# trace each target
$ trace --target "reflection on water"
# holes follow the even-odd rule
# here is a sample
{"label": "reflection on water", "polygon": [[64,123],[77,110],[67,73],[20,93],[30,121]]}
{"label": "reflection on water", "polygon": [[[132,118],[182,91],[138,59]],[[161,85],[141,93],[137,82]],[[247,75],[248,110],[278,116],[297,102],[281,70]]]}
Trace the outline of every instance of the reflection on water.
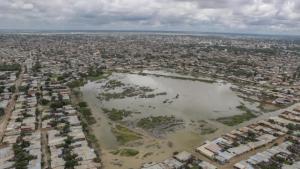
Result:
{"label": "reflection on water", "polygon": [[[235,107],[241,104],[239,102],[245,102],[246,106],[254,109],[256,105],[253,105],[240,99],[230,88],[232,84],[214,83],[209,83],[197,81],[175,79],[164,77],[160,77],[149,75],[145,76],[134,74],[125,74],[115,73],[109,79],[116,79],[130,85],[146,86],[155,89],[154,93],[161,92],[167,92],[167,95],[159,96],[152,98],[132,98],[118,99],[100,102],[96,97],[102,91],[101,86],[103,83],[90,82],[80,89],[82,90],[84,100],[87,101],[92,109],[97,120],[99,120],[97,131],[102,144],[107,147],[113,147],[117,145],[116,139],[112,134],[110,130],[110,122],[103,114],[101,110],[102,107],[132,110],[141,112],[141,114],[136,114],[124,120],[133,121],[147,116],[168,115],[173,115],[185,121],[187,126],[190,121],[205,120],[214,119],[219,117],[230,116],[243,113]],[[172,100],[172,103],[162,103],[167,99]],[[175,98],[178,94],[179,98]]]}

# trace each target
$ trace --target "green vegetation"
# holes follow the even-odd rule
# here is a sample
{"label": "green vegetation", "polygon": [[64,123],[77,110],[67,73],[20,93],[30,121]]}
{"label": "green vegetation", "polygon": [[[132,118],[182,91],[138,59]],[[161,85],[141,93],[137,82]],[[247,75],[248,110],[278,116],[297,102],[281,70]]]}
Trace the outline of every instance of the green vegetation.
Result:
{"label": "green vegetation", "polygon": [[44,99],[40,99],[40,104],[42,105],[46,105],[51,101]]}
{"label": "green vegetation", "polygon": [[[80,79],[74,80],[70,82],[66,85],[69,85],[67,86],[73,89],[74,88],[80,87],[84,85],[87,81],[88,80],[94,81],[97,80],[103,79],[108,77],[112,74],[110,72],[108,73],[99,72],[95,71],[97,72],[92,71],[92,70],[91,68],[89,72],[86,76],[86,74],[82,74]],[[60,77],[59,76],[60,80],[66,77]]]}
{"label": "green vegetation", "polygon": [[94,81],[103,79],[108,78],[111,74],[112,73],[108,73],[106,74],[102,74],[95,76],[89,76],[85,77],[88,79],[86,80]]}
{"label": "green vegetation", "polygon": [[211,134],[218,130],[217,128],[208,127],[205,127],[201,128],[201,133],[202,135]]}
{"label": "green vegetation", "polygon": [[174,79],[184,80],[197,81],[208,83],[215,83],[215,80],[209,79],[203,79],[191,77],[180,76],[164,75],[155,74],[147,73],[139,73],[139,75],[144,75],[142,76],[148,75],[152,75],[158,77],[164,77]]}
{"label": "green vegetation", "polygon": [[84,79],[80,78],[82,79],[74,80],[73,81],[68,83],[68,85],[67,83],[68,87],[73,88],[80,87],[84,85],[85,84]]}
{"label": "green vegetation", "polygon": [[17,144],[16,142],[13,146],[13,150],[15,155],[15,160],[14,158],[15,163],[14,165],[16,169],[27,169],[27,166],[31,160],[35,159],[35,157],[29,154],[29,152],[25,149],[31,144],[27,141],[23,140],[22,136],[21,135],[19,140],[18,138]]}
{"label": "green vegetation", "polygon": [[122,82],[117,80],[109,80],[104,86],[104,88],[111,89],[113,89],[124,86],[126,85]]}
{"label": "green vegetation", "polygon": [[61,108],[69,103],[61,101],[52,101],[50,105],[50,108],[54,109]]}
{"label": "green vegetation", "polygon": [[88,106],[86,102],[82,101],[78,103],[78,106],[81,107],[87,107]]}
{"label": "green vegetation", "polygon": [[243,123],[245,121],[247,121],[253,118],[258,117],[256,115],[250,112],[248,112],[238,115],[226,117],[223,117],[216,119],[217,121],[229,126],[234,126],[238,124]]}
{"label": "green vegetation", "polygon": [[101,69],[92,67],[90,67],[87,73],[88,74],[81,74],[81,77],[86,80],[94,81],[106,78],[110,76],[111,74],[111,72],[105,72]]}
{"label": "green vegetation", "polygon": [[78,110],[81,114],[83,117],[84,118],[85,118],[88,123],[91,124],[91,125],[96,123],[96,121],[94,117],[92,116],[91,109],[87,107],[79,107]]}
{"label": "green vegetation", "polygon": [[296,124],[290,123],[286,126],[289,130],[300,130],[300,124]]}
{"label": "green vegetation", "polygon": [[114,108],[110,110],[105,108],[102,108],[103,112],[108,115],[108,118],[114,121],[118,121],[123,120],[123,118],[127,117],[134,113],[139,113],[141,112],[136,112],[125,110],[118,110]]}
{"label": "green vegetation", "polygon": [[293,134],[291,135],[299,136],[300,126],[300,124],[296,124],[290,123],[285,127],[287,127],[289,131],[288,130],[288,134]]}
{"label": "green vegetation", "polygon": [[16,87],[17,86],[14,85],[10,86],[8,90],[10,90],[8,91],[14,93],[16,89]]}
{"label": "green vegetation", "polygon": [[0,64],[0,71],[21,71],[21,65],[19,64]]}
{"label": "green vegetation", "polygon": [[111,99],[121,99],[127,97],[133,97],[138,95],[137,91],[136,93],[137,90],[133,87],[127,87],[129,88],[124,88],[126,89],[121,92],[117,93],[116,92],[112,93],[102,93],[99,95],[104,97],[103,98],[107,101],[109,101]]}
{"label": "green vegetation", "polygon": [[231,116],[227,117],[223,117],[216,119],[217,121],[229,126],[234,126],[238,124],[242,123],[251,119],[257,117],[252,111],[252,110],[245,106],[244,103],[242,103],[236,108],[238,109],[245,112],[245,113],[238,115]]}
{"label": "green vegetation", "polygon": [[35,72],[39,72],[41,67],[41,65],[38,59],[34,65],[33,64],[32,71]]}
{"label": "green vegetation", "polygon": [[63,150],[64,154],[63,152],[63,158],[65,161],[65,168],[67,169],[71,169],[78,165],[78,161],[77,157],[78,155],[73,153],[72,150],[71,144],[73,140],[73,138],[69,136],[64,140]]}
{"label": "green vegetation", "polygon": [[25,92],[25,93],[29,90],[29,86],[28,85],[26,86],[20,86],[19,89],[20,92]]}
{"label": "green vegetation", "polygon": [[143,118],[138,121],[137,126],[145,129],[151,129],[156,128],[162,125],[168,125],[176,123],[178,120],[173,116],[152,116],[144,118]]}
{"label": "green vegetation", "polygon": [[128,157],[135,156],[140,153],[138,152],[140,151],[133,149],[126,148],[117,150],[111,152],[112,154],[116,155],[120,154],[119,155]]}
{"label": "green vegetation", "polygon": [[0,86],[0,94],[4,92],[5,86]]}
{"label": "green vegetation", "polygon": [[152,98],[159,95],[165,95],[168,93],[164,92],[153,94],[148,94],[148,92],[152,92],[155,90],[148,87],[124,87],[122,92],[114,92],[112,93],[108,92],[104,92],[99,94],[98,99],[108,101],[112,99],[122,99],[128,97],[135,97],[137,96],[141,98]]}
{"label": "green vegetation", "polygon": [[160,93],[146,94],[142,94],[138,97],[143,98],[153,98],[157,96],[163,95],[167,95],[167,93],[166,92],[162,92]]}
{"label": "green vegetation", "polygon": [[127,128],[120,125],[116,125],[115,128],[112,128],[112,131],[116,137],[119,143],[120,142],[121,144],[125,144],[129,142],[137,140],[142,138],[141,135]]}
{"label": "green vegetation", "polygon": [[140,153],[139,152],[139,151],[134,149],[130,149],[126,148],[128,149],[121,149],[120,154],[122,156],[129,156],[127,157],[131,156],[135,156]]}
{"label": "green vegetation", "polygon": [[[100,161],[99,155],[99,151],[100,147],[99,143],[96,137],[91,131],[91,129],[89,125],[91,125],[91,123],[88,123],[88,121],[86,119],[82,118],[81,123],[83,129],[83,133],[84,132],[89,145],[89,146],[93,147],[96,151],[95,152],[97,156],[98,157],[94,160],[96,160]],[[82,113],[81,116],[79,117],[82,117]],[[91,118],[93,118],[92,116]]]}
{"label": "green vegetation", "polygon": [[120,150],[116,150],[109,152],[114,155],[115,155],[119,154]]}
{"label": "green vegetation", "polygon": [[247,107],[246,107],[244,103],[241,102],[239,106],[235,107],[238,109],[245,112],[250,113],[251,113],[251,110]]}
{"label": "green vegetation", "polygon": [[91,125],[96,123],[96,121],[94,117],[92,116],[92,112],[90,108],[89,108],[87,103],[83,101],[79,102],[77,105],[77,109],[78,111],[87,122],[88,123]]}
{"label": "green vegetation", "polygon": [[0,116],[3,116],[5,113],[5,109],[4,108],[0,108]]}
{"label": "green vegetation", "polygon": [[260,168],[263,169],[276,169],[281,168],[279,164],[279,163],[276,162],[272,160],[269,161],[271,162],[262,162],[256,165]]}

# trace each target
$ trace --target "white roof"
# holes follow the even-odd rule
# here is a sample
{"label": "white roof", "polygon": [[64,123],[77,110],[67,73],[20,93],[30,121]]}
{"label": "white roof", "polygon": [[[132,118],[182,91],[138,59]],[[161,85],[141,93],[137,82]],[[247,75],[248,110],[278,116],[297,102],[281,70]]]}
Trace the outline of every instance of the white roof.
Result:
{"label": "white roof", "polygon": [[183,162],[189,160],[192,156],[192,154],[188,152],[184,151],[181,152],[174,156],[176,159]]}

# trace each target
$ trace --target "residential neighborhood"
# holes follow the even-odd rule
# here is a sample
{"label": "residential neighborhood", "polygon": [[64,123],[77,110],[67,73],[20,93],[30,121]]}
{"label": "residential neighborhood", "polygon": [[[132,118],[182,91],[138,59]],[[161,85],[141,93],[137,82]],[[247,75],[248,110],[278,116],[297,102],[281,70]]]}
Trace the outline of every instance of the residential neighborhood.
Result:
{"label": "residential neighborhood", "polygon": [[[102,168],[115,169],[121,168],[160,169],[214,169],[218,168],[253,169],[293,169],[299,168],[299,160],[300,90],[299,40],[291,40],[265,37],[215,36],[169,35],[145,33],[108,32],[91,34],[79,33],[0,34],[0,168],[7,169],[98,169]],[[199,110],[197,106],[204,106]]]}

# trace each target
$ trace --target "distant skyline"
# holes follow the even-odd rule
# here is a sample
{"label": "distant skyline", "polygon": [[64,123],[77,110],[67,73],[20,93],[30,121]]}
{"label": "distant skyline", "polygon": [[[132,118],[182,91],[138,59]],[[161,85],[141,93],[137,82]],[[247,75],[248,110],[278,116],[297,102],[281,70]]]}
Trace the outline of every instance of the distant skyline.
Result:
{"label": "distant skyline", "polygon": [[242,33],[259,34],[279,34],[300,35],[300,0],[53,0],[49,1],[41,0],[0,0],[0,29],[13,30],[108,30],[173,31],[219,32]]}

